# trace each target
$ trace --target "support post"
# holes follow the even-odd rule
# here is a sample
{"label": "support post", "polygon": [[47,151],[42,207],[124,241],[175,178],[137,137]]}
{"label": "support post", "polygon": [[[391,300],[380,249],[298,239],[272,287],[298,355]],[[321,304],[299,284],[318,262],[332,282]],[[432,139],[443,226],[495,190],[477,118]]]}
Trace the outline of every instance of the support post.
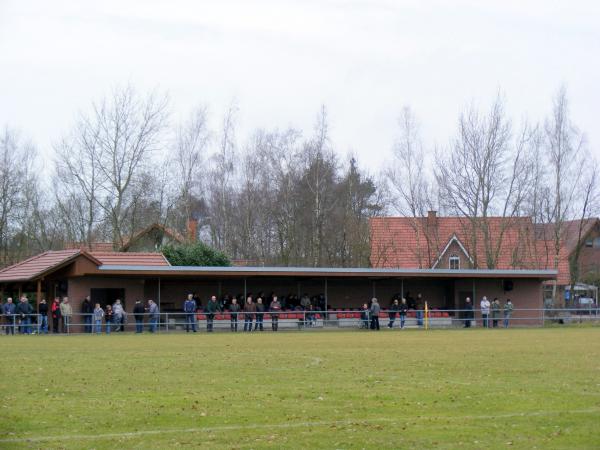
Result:
{"label": "support post", "polygon": [[41,299],[41,283],[42,283],[41,279],[38,279],[37,282],[36,301],[36,313],[38,310]]}
{"label": "support post", "polygon": [[159,313],[158,327],[157,332],[160,332],[160,319],[162,314],[161,303],[161,279],[162,278],[158,277],[158,296],[157,301],[158,305]]}

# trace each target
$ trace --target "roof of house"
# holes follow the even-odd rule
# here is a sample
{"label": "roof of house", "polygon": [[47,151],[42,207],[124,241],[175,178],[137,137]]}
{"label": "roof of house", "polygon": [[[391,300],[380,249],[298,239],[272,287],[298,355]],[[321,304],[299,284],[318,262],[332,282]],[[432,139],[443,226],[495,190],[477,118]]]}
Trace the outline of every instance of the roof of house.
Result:
{"label": "roof of house", "polygon": [[77,256],[83,255],[98,265],[102,264],[100,260],[96,259],[93,255],[79,249],[69,249],[57,251],[48,251],[32,257],[8,267],[0,270],[0,281],[24,281],[40,277],[47,273],[58,269],[68,263],[74,260]]}
{"label": "roof of house", "polygon": [[388,278],[404,277],[427,278],[521,278],[552,279],[557,275],[555,270],[494,270],[470,269],[462,270],[440,269],[400,269],[382,268],[296,267],[260,267],[238,266],[221,267],[209,266],[172,266],[154,267],[130,265],[104,265],[100,267],[100,271],[107,274],[117,274],[163,276],[179,277],[184,276],[238,276],[259,277],[292,276],[318,278],[327,277],[357,277]]}
{"label": "roof of house", "polygon": [[77,258],[81,256],[86,258],[93,262],[96,266],[100,266],[108,264],[139,264],[151,267],[168,266],[170,265],[162,253],[133,253],[111,252],[93,252],[91,253],[81,249],[68,249],[56,251],[48,251],[32,257],[13,265],[0,270],[0,282],[27,281],[40,278],[69,264]]}
{"label": "roof of house", "polygon": [[121,248],[121,251],[125,251],[134,244],[140,239],[144,236],[155,230],[161,231],[163,233],[169,236],[177,242],[182,243],[186,240],[178,231],[174,229],[158,223],[154,223],[134,234],[127,242],[125,242]]}
{"label": "roof of house", "polygon": [[[435,217],[432,222],[426,217],[421,218],[403,217],[383,217],[371,219],[371,263],[373,267],[428,268],[433,266],[446,245],[451,241],[454,235],[464,246],[470,257],[478,262],[478,268],[487,268],[483,231],[478,228],[476,234],[478,243],[476,248],[471,248],[471,224],[467,219],[459,217]],[[496,243],[502,238],[495,269],[532,268],[536,266],[535,262],[522,245],[533,229],[531,219],[527,217],[512,218],[507,226],[504,217],[488,217],[487,221],[492,242]],[[515,254],[515,249],[521,250]]]}

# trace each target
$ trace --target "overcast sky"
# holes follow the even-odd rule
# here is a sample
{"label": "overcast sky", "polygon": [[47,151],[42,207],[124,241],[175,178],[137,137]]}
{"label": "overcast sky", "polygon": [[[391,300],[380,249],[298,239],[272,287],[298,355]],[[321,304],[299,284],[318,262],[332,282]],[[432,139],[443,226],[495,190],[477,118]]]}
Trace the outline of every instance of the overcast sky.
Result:
{"label": "overcast sky", "polygon": [[508,102],[508,110],[517,122],[525,114],[535,121],[544,118],[551,106],[551,97],[562,83],[567,85],[574,121],[587,133],[590,149],[600,157],[600,2],[590,1],[358,1],[245,1],[59,0],[54,1],[0,0],[0,123],[19,128],[45,153],[71,125],[78,110],[83,110],[116,85],[131,84],[142,90],[158,88],[169,92],[173,121],[187,115],[194,104],[206,104],[215,123],[234,99],[240,108],[239,137],[246,136],[251,129],[293,126],[310,132],[321,104],[328,106],[333,141],[342,156],[351,151],[374,172],[388,156],[397,131],[397,120],[403,105],[410,105],[418,116],[426,146],[445,145],[454,131],[459,111],[472,102],[485,107],[501,89]]}

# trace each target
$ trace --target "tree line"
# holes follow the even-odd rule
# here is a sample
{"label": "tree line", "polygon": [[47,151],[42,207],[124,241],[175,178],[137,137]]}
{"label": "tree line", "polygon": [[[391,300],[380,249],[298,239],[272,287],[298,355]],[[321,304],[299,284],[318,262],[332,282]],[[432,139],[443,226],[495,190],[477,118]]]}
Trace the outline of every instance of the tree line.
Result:
{"label": "tree line", "polygon": [[369,266],[369,218],[393,213],[418,219],[431,210],[464,218],[473,230],[471,246],[484,248],[485,260],[478,265],[494,268],[503,239],[490,237],[487,221],[491,216],[510,218],[529,215],[539,224],[555,224],[548,239],[558,256],[562,223],[570,219],[584,220],[597,212],[597,164],[590,154],[585,136],[571,120],[565,88],[558,90],[546,119],[538,123],[524,121],[515,125],[506,112],[502,95],[483,111],[469,105],[458,117],[456,132],[445,145],[429,149],[423,142],[417,117],[408,106],[401,111],[392,160],[383,161],[380,173],[370,175],[354,157],[342,158],[330,135],[327,108],[319,109],[313,129],[257,129],[242,137],[237,133],[238,108],[232,103],[216,127],[211,127],[208,108],[199,105],[181,123],[172,122],[168,97],[156,92],[142,93],[131,87],[117,88],[78,115],[71,128],[53,146],[52,167],[41,172],[39,153],[22,132],[6,127],[0,137],[0,256],[3,266],[44,250],[64,248],[75,243],[111,242],[117,250],[138,231],[155,222],[185,232],[188,219],[198,219],[200,239],[231,258],[249,260],[256,264],[296,266]]}

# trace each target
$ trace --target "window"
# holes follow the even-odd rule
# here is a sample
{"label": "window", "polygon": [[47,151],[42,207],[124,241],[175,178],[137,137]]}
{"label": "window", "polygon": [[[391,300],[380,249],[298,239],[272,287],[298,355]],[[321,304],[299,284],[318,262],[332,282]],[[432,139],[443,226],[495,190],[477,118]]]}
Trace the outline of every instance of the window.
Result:
{"label": "window", "polygon": [[457,270],[460,269],[460,260],[459,256],[452,254],[449,258],[449,269],[453,270]]}

